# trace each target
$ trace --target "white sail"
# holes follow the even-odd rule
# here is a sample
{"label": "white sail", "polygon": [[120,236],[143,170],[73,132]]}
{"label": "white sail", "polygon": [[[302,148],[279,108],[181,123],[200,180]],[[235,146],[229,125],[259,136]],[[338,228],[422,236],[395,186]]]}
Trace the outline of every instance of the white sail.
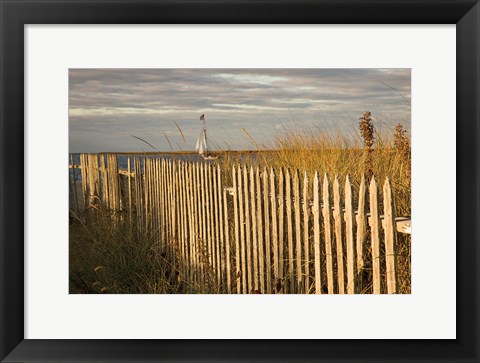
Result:
{"label": "white sail", "polygon": [[203,131],[202,131],[197,140],[196,147],[196,151],[198,151],[200,155],[203,155],[205,151],[206,147],[205,136]]}

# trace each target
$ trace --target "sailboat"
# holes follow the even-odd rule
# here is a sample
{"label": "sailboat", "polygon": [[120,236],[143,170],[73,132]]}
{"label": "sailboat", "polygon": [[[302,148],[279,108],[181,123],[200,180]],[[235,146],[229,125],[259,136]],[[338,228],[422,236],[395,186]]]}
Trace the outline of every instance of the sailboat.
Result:
{"label": "sailboat", "polygon": [[199,136],[197,140],[196,147],[196,151],[206,160],[214,160],[218,158],[219,157],[208,153],[207,134],[206,130],[205,117],[203,114],[200,118],[201,121],[203,121],[203,129]]}

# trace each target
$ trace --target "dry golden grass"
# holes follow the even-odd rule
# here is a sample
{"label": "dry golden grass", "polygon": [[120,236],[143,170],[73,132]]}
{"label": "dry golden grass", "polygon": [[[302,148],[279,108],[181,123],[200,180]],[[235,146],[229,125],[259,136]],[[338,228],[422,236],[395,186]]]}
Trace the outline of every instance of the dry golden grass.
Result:
{"label": "dry golden grass", "polygon": [[94,294],[98,293],[121,294],[202,293],[226,293],[226,286],[219,285],[216,280],[208,261],[208,256],[202,257],[202,265],[195,273],[199,276],[198,280],[192,281],[189,276],[184,275],[179,261],[174,262],[163,253],[159,252],[158,243],[150,233],[137,230],[134,225],[127,222],[121,222],[112,223],[112,213],[100,207],[96,212],[94,217],[87,218],[87,214],[78,216],[72,212],[69,229],[69,289],[70,293]]}

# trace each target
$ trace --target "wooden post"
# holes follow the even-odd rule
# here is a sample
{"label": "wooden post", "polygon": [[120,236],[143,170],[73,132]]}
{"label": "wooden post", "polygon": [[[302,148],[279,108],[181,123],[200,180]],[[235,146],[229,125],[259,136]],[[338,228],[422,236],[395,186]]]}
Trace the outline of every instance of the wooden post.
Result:
{"label": "wooden post", "polygon": [[396,245],[397,241],[395,217],[394,202],[391,188],[388,176],[383,186],[384,206],[384,229],[385,237],[384,244],[385,242],[386,262],[387,286],[388,294],[397,294],[397,276]]}
{"label": "wooden post", "polygon": [[339,177],[335,176],[333,187],[334,201],[334,208],[335,234],[336,245],[337,259],[337,268],[338,290],[339,294],[345,294],[344,287],[345,282],[344,275],[343,247],[342,238],[342,216],[340,200],[340,190],[339,185],[338,178]]}
{"label": "wooden post", "polygon": [[323,185],[323,206],[322,213],[324,218],[325,234],[325,247],[326,265],[327,283],[328,293],[333,295],[334,291],[334,285],[333,262],[332,244],[331,231],[331,214],[329,194],[329,182],[328,177],[325,173]]}
{"label": "wooden post", "polygon": [[370,221],[372,244],[372,256],[373,278],[373,294],[380,294],[381,292],[380,262],[380,241],[379,228],[380,222],[378,208],[378,190],[376,182],[374,177],[372,176],[369,189],[370,199]]}
{"label": "wooden post", "polygon": [[315,172],[313,183],[313,214],[314,236],[314,251],[315,255],[314,259],[315,269],[315,294],[322,294],[321,268],[321,258],[320,235],[320,192],[318,172]]}
{"label": "wooden post", "polygon": [[347,260],[347,294],[354,294],[356,286],[355,283],[355,246],[354,248],[353,221],[354,215],[353,208],[352,187],[348,176],[347,174],[345,185],[345,216],[346,228],[345,232],[346,236]]}

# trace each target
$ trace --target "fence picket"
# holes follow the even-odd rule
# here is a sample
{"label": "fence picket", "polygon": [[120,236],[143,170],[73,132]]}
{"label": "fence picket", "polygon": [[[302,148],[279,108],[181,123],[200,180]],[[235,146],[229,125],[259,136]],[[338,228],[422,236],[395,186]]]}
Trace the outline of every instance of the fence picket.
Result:
{"label": "fence picket", "polygon": [[222,187],[221,172],[220,167],[217,163],[216,170],[216,175],[214,167],[214,174],[216,177],[214,180],[214,184],[216,181],[216,209],[217,213],[216,222],[217,243],[219,247],[217,251],[217,264],[219,268],[218,278],[224,285],[225,281],[226,265],[225,248],[224,231],[223,227],[224,223],[223,208],[222,191]]}
{"label": "fence picket", "polygon": [[241,250],[242,268],[241,266],[242,276],[242,290],[243,294],[248,294],[247,275],[246,247],[245,234],[245,224],[246,224],[244,216],[244,196],[243,179],[242,170],[241,166],[238,166],[238,184],[239,206],[239,214],[240,220],[239,218],[240,232]]}
{"label": "fence picket", "polygon": [[346,224],[345,227],[346,243],[347,265],[347,294],[354,294],[356,289],[355,278],[355,253],[353,227],[354,229],[353,220],[354,215],[353,210],[353,206],[352,187],[348,176],[347,174],[345,184],[345,220]]}
{"label": "fence picket", "polygon": [[257,167],[255,171],[256,197],[257,197],[256,204],[257,229],[258,259],[258,265],[259,279],[260,291],[265,294],[265,265],[263,237],[263,222],[262,201],[262,197],[260,177],[259,168]]}
{"label": "fence picket", "polygon": [[323,206],[322,213],[324,218],[325,236],[325,246],[326,266],[327,282],[328,294],[334,294],[334,283],[333,260],[332,246],[331,229],[331,215],[329,189],[329,182],[328,177],[325,173],[323,185]]}
{"label": "fence picket", "polygon": [[397,280],[396,247],[397,238],[396,233],[394,204],[389,178],[387,177],[383,187],[384,205],[384,229],[385,237],[384,241],[385,245],[386,260],[387,290],[388,294],[397,294],[397,285],[396,280]]}
{"label": "fence picket", "polygon": [[287,168],[285,176],[286,200],[287,226],[288,250],[288,272],[289,290],[290,294],[295,292],[294,281],[294,256],[293,233],[292,208],[291,183],[291,178],[289,170]]}
{"label": "fence picket", "polygon": [[269,191],[269,176],[266,167],[264,167],[262,175],[263,181],[264,210],[265,218],[264,217],[265,224],[265,258],[266,280],[266,285],[267,293],[273,293],[272,287],[271,264],[271,247],[270,240],[271,242],[270,233],[270,213],[269,202],[270,198]]}
{"label": "fence picket", "polygon": [[321,267],[321,257],[320,234],[320,192],[318,172],[315,172],[313,183],[313,215],[314,237],[314,256],[315,278],[315,294],[322,294]]}
{"label": "fence picket", "polygon": [[364,247],[366,240],[366,226],[365,203],[365,179],[363,175],[362,176],[361,181],[359,189],[359,193],[357,213],[356,220],[357,223],[356,238],[357,268],[357,273],[361,279],[361,274],[363,269],[364,263],[363,257],[364,251]]}
{"label": "fence picket", "polygon": [[380,238],[379,231],[380,221],[378,207],[378,188],[374,177],[372,176],[369,189],[370,199],[370,225],[371,229],[372,249],[372,254],[373,294],[380,294],[381,292],[380,260]]}
{"label": "fence picket", "polygon": [[235,238],[235,258],[236,264],[235,277],[237,288],[236,292],[239,293],[241,292],[241,283],[240,276],[241,272],[240,259],[240,229],[238,199],[240,192],[239,193],[237,174],[237,170],[235,166],[233,166],[232,171],[232,175],[234,195],[234,212],[233,216],[234,220]]}
{"label": "fence picket", "polygon": [[334,204],[334,210],[333,214],[335,223],[335,238],[336,242],[337,262],[338,294],[345,294],[344,286],[345,284],[344,273],[343,246],[342,235],[342,216],[340,200],[340,189],[337,175],[335,177],[333,186]]}
{"label": "fence picket", "polygon": [[253,166],[251,166],[249,175],[250,181],[251,212],[252,236],[252,245],[253,251],[252,255],[253,261],[253,289],[258,292],[259,288],[258,253],[257,227],[257,214],[256,203],[255,180],[255,176]]}
{"label": "fence picket", "polygon": [[270,170],[270,190],[271,202],[272,224],[272,238],[273,266],[275,286],[280,283],[279,276],[278,262],[279,258],[278,253],[279,249],[278,248],[278,237],[277,214],[277,203],[275,181],[275,173],[272,167]]}
{"label": "fence picket", "polygon": [[[278,260],[278,267],[279,279],[283,282],[285,279],[285,267],[284,269],[285,261],[285,243],[284,218],[285,214],[284,210],[285,206],[284,181],[284,177],[283,168],[281,168],[279,173],[278,184],[278,247],[279,245],[278,252],[279,257]],[[280,292],[284,291],[283,283],[282,282]]]}
{"label": "fence picket", "polygon": [[309,215],[310,211],[309,200],[309,179],[306,171],[304,176],[303,191],[303,227],[304,235],[303,233],[304,255],[304,284],[305,288],[304,293],[310,293],[310,262],[309,251],[310,247],[309,224]]}
{"label": "fence picket", "polygon": [[245,215],[245,230],[246,240],[247,262],[246,266],[247,270],[247,275],[248,287],[247,289],[248,293],[251,293],[253,289],[253,266],[252,256],[251,223],[250,208],[251,210],[249,192],[248,170],[245,164],[243,169],[244,191]]}
{"label": "fence picket", "polygon": [[227,191],[225,188],[223,191],[223,196],[224,218],[224,229],[225,245],[226,267],[226,275],[227,291],[230,295],[232,293],[231,284],[231,257],[230,238],[229,217],[228,208]]}
{"label": "fence picket", "polygon": [[298,170],[295,170],[293,177],[294,198],[295,236],[296,245],[295,249],[296,255],[296,284],[295,289],[297,293],[304,293],[305,289],[303,285],[302,270],[302,246],[301,223],[301,210],[300,203],[301,205],[300,194],[300,187],[299,174]]}

